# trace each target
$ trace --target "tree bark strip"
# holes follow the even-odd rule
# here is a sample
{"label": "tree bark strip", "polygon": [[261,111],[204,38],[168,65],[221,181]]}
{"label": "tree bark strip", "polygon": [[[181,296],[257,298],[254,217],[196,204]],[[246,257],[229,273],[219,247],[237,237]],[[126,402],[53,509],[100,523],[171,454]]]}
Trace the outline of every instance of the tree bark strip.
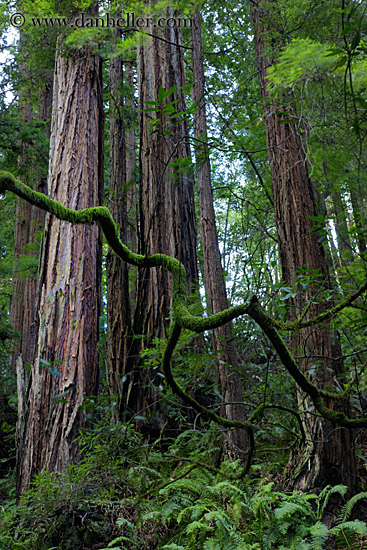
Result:
{"label": "tree bark strip", "polygon": [[[79,430],[85,425],[85,396],[96,394],[98,377],[98,361],[97,352],[100,305],[101,251],[101,235],[98,227],[76,227],[48,215],[46,222],[46,233],[42,256],[36,346],[28,397],[24,438],[24,456],[18,476],[19,491],[28,488],[35,474],[47,468],[51,471],[60,471],[77,459]],[[63,46],[60,42],[55,69],[48,191],[49,196],[72,208],[78,209],[101,204],[103,188],[103,122],[101,76],[101,62],[99,57],[91,53],[89,47],[84,47],[67,58],[62,53]]]}
{"label": "tree bark strip", "polygon": [[[194,136],[196,140],[195,148],[198,184],[199,207],[200,213],[200,233],[202,245],[204,262],[204,281],[210,313],[217,313],[228,308],[228,303],[224,275],[221,262],[215,218],[211,180],[211,170],[207,140],[207,126],[204,96],[204,78],[203,55],[200,14],[196,12],[192,17],[193,76],[193,102],[200,102],[194,116]],[[243,403],[244,395],[242,382],[238,367],[237,351],[233,342],[233,335],[232,324],[229,323],[213,331],[213,350],[216,357],[216,368],[217,378],[224,404],[221,408],[221,415],[231,420],[238,420],[245,421],[245,411]],[[243,430],[236,430],[225,433],[225,446],[226,452],[234,461],[238,458],[243,459],[248,446],[247,433]]]}
{"label": "tree bark strip", "polygon": [[[305,154],[298,125],[298,118],[292,93],[281,98],[273,99],[266,81],[266,68],[272,61],[268,51],[276,46],[272,22],[279,14],[276,0],[251,4],[251,12],[254,28],[254,42],[259,72],[260,90],[263,103],[263,114],[273,189],[280,258],[284,283],[294,288],[297,294],[290,302],[290,314],[294,317],[307,308],[304,319],[318,314],[331,306],[318,296],[324,291],[331,288],[324,251],[314,227],[317,213],[312,185],[308,173]],[[313,416],[307,412],[303,415],[307,434],[307,444],[299,457],[295,486],[303,490],[328,484],[345,483],[353,493],[357,485],[353,432],[347,429],[335,430],[330,422]],[[333,348],[330,324],[326,323],[309,329],[303,329],[292,340],[293,353],[306,357],[299,362],[303,370],[323,388],[333,388],[335,384],[335,375],[343,373],[343,363],[329,359],[342,354]],[[309,400],[298,394],[300,408],[308,412],[310,404]],[[303,275],[307,289],[301,287],[300,279]],[[322,362],[313,359],[313,355],[324,357]]]}
{"label": "tree bark strip", "polygon": [[[187,285],[190,290],[197,288],[198,274],[196,251],[196,229],[193,182],[187,122],[182,118],[170,119],[168,114],[164,112],[164,107],[168,102],[175,101],[175,111],[180,112],[187,110],[183,91],[185,84],[183,50],[176,45],[181,43],[180,28],[166,28],[162,33],[163,41],[156,37],[138,48],[138,75],[140,118],[140,186],[139,190],[140,204],[140,252],[145,255],[162,252],[180,260],[186,268]],[[153,337],[165,338],[172,305],[172,279],[163,268],[155,268],[151,270],[141,269],[138,276],[138,293],[134,324],[134,332],[138,335],[147,335],[143,344],[148,345]],[[158,94],[160,86],[165,90],[176,87],[170,96],[161,102],[162,111],[155,113],[141,112],[148,107],[145,101],[154,101],[158,103]],[[147,392],[146,399],[140,399],[138,388],[135,384],[136,393],[134,401],[141,408],[155,401],[154,388]],[[186,164],[171,166],[178,161]],[[154,126],[150,123],[157,120],[161,121]],[[140,348],[141,343],[137,342],[136,349]]]}
{"label": "tree bark strip", "polygon": [[[130,109],[130,120],[125,130],[126,141],[127,145],[126,161],[127,199],[127,232],[126,241],[130,249],[136,253],[138,249],[138,198],[136,178],[137,178],[137,148],[134,121],[136,110],[135,99],[129,99],[125,102]],[[131,316],[134,317],[135,311],[137,292],[137,284],[136,269],[132,266],[128,266]],[[125,62],[126,79],[131,91],[134,87],[134,67],[132,61]]]}
{"label": "tree bark strip", "polygon": [[[121,417],[126,406],[125,402],[127,392],[123,380],[126,374],[127,359],[131,342],[131,319],[129,293],[128,268],[126,263],[122,261],[110,250],[107,255],[106,263],[107,277],[107,321],[108,331],[107,354],[107,383],[110,394],[116,397],[117,403],[113,416],[116,421]],[[123,94],[123,71],[122,58],[118,56],[110,60],[110,162],[109,187],[110,209],[115,220],[119,225],[122,242],[126,242],[127,236],[127,201],[126,152],[125,129],[123,114],[124,101]]]}
{"label": "tree bark strip", "polygon": [[[43,211],[18,198],[16,210],[16,220],[14,244],[14,269],[12,287],[12,294],[9,313],[9,320],[15,330],[21,333],[20,341],[15,341],[15,347],[11,361],[15,365],[18,356],[21,355],[24,364],[31,363],[33,357],[35,329],[35,311],[37,287],[37,278],[26,274],[19,271],[20,262],[22,255],[38,257],[39,249],[29,250],[29,245],[40,242],[40,233],[44,230],[45,216]],[[34,109],[31,105],[26,83],[29,78],[29,69],[22,60],[19,66],[20,77],[19,104],[21,123],[28,124],[35,120],[46,122],[46,134],[49,138],[52,94],[52,81],[46,81],[39,94],[38,116],[34,116]],[[37,182],[37,190],[41,192],[47,192],[47,183],[38,176],[37,169],[37,160],[29,143],[23,141],[19,143],[20,153],[18,159],[18,169],[22,179],[32,187],[34,184],[33,179]],[[22,35],[19,48],[22,49]]]}

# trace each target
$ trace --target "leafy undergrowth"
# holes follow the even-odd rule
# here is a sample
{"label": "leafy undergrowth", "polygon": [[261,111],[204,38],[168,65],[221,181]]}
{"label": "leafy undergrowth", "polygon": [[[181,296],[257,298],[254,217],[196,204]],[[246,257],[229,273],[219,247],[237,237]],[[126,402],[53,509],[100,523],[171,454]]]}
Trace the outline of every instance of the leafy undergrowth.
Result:
{"label": "leafy undergrowth", "polygon": [[[187,430],[169,444],[161,447],[159,441],[150,446],[127,424],[107,425],[101,422],[92,432],[81,437],[82,460],[63,474],[42,473],[37,477],[33,488],[24,495],[22,503],[17,506],[12,499],[3,504],[0,522],[0,550],[100,550],[108,548],[116,550],[328,550],[333,548],[341,550],[367,548],[367,523],[351,519],[356,504],[367,498],[367,493],[361,493],[348,501],[343,500],[347,491],[345,486],[327,487],[318,495],[283,492],[266,476],[262,477],[262,465],[254,466],[248,476],[237,479],[240,469],[237,463],[219,462],[215,431]],[[333,525],[329,528],[322,521],[332,505],[335,518]],[[340,495],[340,507],[335,511],[335,495]]]}

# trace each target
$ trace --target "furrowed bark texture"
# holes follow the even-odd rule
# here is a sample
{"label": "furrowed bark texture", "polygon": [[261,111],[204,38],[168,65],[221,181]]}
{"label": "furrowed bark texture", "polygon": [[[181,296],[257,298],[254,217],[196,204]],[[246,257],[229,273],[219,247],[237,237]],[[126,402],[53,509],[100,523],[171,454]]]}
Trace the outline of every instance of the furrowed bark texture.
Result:
{"label": "furrowed bark texture", "polygon": [[[305,319],[323,312],[331,303],[326,304],[320,293],[331,288],[324,250],[314,227],[317,213],[312,185],[308,173],[295,104],[291,93],[276,99],[271,96],[266,78],[266,67],[271,64],[271,57],[267,52],[276,46],[272,42],[272,19],[279,16],[277,2],[270,1],[250,5],[254,29],[254,42],[259,71],[260,89],[263,100],[263,114],[273,189],[280,258],[284,283],[297,289],[297,296],[290,301],[291,315],[299,315],[307,305]],[[298,458],[298,467],[294,474],[296,487],[303,490],[328,484],[345,483],[353,492],[357,485],[353,435],[348,429],[335,430],[331,423],[323,419],[317,418],[306,412],[303,416],[307,437],[306,445]],[[335,376],[343,373],[343,363],[329,359],[341,355],[340,346],[333,347],[331,325],[327,322],[314,327],[303,329],[291,339],[294,355],[305,356],[300,362],[301,369],[322,388],[326,389],[335,388]],[[300,408],[307,411],[311,405],[304,395],[298,394]],[[302,288],[300,279],[303,275],[308,288]],[[325,358],[315,360],[315,356]]]}
{"label": "furrowed bark texture", "polygon": [[[187,108],[182,90],[185,84],[183,57],[183,50],[175,44],[181,44],[180,29],[166,28],[161,35],[167,42],[154,38],[138,48],[138,80],[140,109],[147,109],[146,100],[161,103],[160,112],[140,113],[140,227],[141,253],[145,255],[163,251],[167,254],[181,261],[186,268],[187,286],[191,289],[197,288],[198,275],[196,253],[196,232],[193,183],[187,125],[183,118],[170,119],[168,114],[164,112],[164,107],[168,102],[175,101],[175,111],[180,112]],[[138,292],[134,326],[135,334],[147,335],[144,345],[148,344],[152,337],[165,338],[172,304],[172,281],[170,276],[163,268],[153,268],[152,270],[140,269],[138,277]],[[160,86],[166,90],[176,85],[175,91],[168,97],[159,102],[158,94]],[[147,390],[145,402],[154,402],[154,388],[151,396]],[[181,160],[188,164],[175,166],[171,164]],[[159,119],[160,123],[155,125],[150,123]]]}
{"label": "furrowed bark texture", "polygon": [[[204,281],[210,313],[217,313],[228,308],[226,289],[219,248],[213,201],[213,194],[211,182],[211,171],[207,139],[207,125],[205,103],[203,98],[205,90],[204,84],[205,80],[204,73],[200,15],[197,11],[192,17],[193,75],[193,102],[201,100],[194,116],[194,136],[197,141],[195,146],[198,186],[200,217],[200,233],[203,251],[204,267]],[[232,324],[229,323],[218,328],[213,331],[213,350],[216,357],[216,373],[224,403],[221,408],[221,415],[231,420],[238,420],[245,421],[245,409],[242,403],[244,398],[242,382],[238,367],[237,351],[232,340],[233,336]],[[243,459],[248,446],[247,433],[243,430],[233,430],[225,433],[225,445],[226,453],[234,460],[238,458]]]}
{"label": "furrowed bark texture", "polygon": [[[75,440],[85,423],[85,397],[96,393],[98,377],[98,362],[97,351],[100,304],[101,246],[100,230],[95,226],[74,226],[47,215],[40,279],[39,313],[36,348],[31,375],[24,436],[24,456],[19,477],[20,491],[28,488],[35,474],[47,468],[51,471],[61,471],[78,457],[78,444]],[[92,54],[88,47],[72,52],[72,57],[63,57],[60,44],[55,69],[48,191],[49,196],[72,208],[78,209],[101,204],[103,175],[103,125],[101,78],[101,63],[99,57]]]}
{"label": "furrowed bark texture", "polygon": [[[12,325],[21,335],[20,340],[15,341],[15,346],[11,359],[11,364],[15,365],[17,380],[18,415],[16,431],[16,465],[17,473],[22,466],[24,449],[23,437],[25,417],[25,397],[28,378],[28,370],[26,366],[32,362],[35,345],[36,317],[37,296],[38,284],[36,275],[22,271],[20,262],[23,255],[32,256],[38,261],[40,252],[41,234],[44,229],[45,221],[45,213],[24,200],[18,199],[16,211],[16,221],[14,241],[14,266],[9,318]],[[51,112],[52,104],[52,74],[46,74],[45,82],[39,90],[38,115],[34,115],[34,109],[30,101],[27,85],[29,77],[29,70],[24,62],[20,62],[19,71],[21,76],[19,93],[21,122],[28,124],[35,119],[41,122],[45,122],[46,137],[50,137]],[[36,158],[31,144],[27,142],[19,142],[20,153],[18,159],[18,168],[21,175],[31,187],[37,186],[37,190],[47,194],[47,179],[39,177],[40,160]],[[23,38],[21,34],[20,47],[22,52]],[[19,488],[17,484],[17,493],[19,497]],[[33,248],[29,249],[31,243]]]}
{"label": "furrowed bark texture", "polygon": [[[136,110],[135,99],[128,99],[126,103],[130,110],[128,121],[129,121],[125,131],[127,147],[126,162],[127,196],[127,233],[126,240],[127,244],[132,251],[136,253],[138,250],[138,199],[136,177],[137,179],[137,154],[134,121]],[[135,312],[137,288],[137,284],[136,269],[130,265],[128,267],[131,316],[133,317]],[[134,67],[131,61],[125,64],[126,79],[130,88],[130,95],[134,85]]]}
{"label": "furrowed bark texture", "polygon": [[[20,341],[15,341],[15,347],[12,358],[12,364],[15,364],[18,356],[22,356],[23,363],[30,363],[33,357],[35,330],[35,311],[37,288],[37,278],[19,270],[19,264],[22,255],[38,257],[40,252],[37,247],[30,251],[29,244],[35,244],[41,240],[40,234],[44,228],[45,216],[44,212],[25,201],[18,199],[16,210],[16,221],[14,245],[14,269],[12,287],[12,294],[9,313],[9,319],[15,330],[21,333]],[[18,159],[18,169],[24,181],[33,187],[33,179],[37,182],[37,191],[47,192],[47,182],[38,177],[37,168],[37,161],[34,157],[34,153],[29,143],[19,142],[20,153]],[[40,90],[37,120],[50,122],[52,95],[52,84],[50,81],[45,83],[44,87]],[[20,116],[22,123],[29,124],[34,118],[34,112],[27,93],[27,88],[20,88]],[[29,70],[24,63],[20,63],[19,69],[22,82],[26,82],[29,77]],[[46,127],[46,133],[49,138],[49,123]]]}
{"label": "furrowed bark texture", "polygon": [[[128,266],[110,250],[106,258],[107,278],[107,319],[108,331],[107,354],[107,380],[109,393],[116,397],[117,405],[114,411],[114,419],[119,420],[126,406],[127,389],[124,385],[123,380],[126,373],[128,352],[131,342],[131,319],[129,295]],[[122,59],[120,56],[110,60],[110,92],[111,96],[110,109],[110,183],[109,187],[110,209],[115,221],[119,224],[121,240],[126,243],[127,231],[126,148],[123,114],[124,101],[123,96],[123,72]]]}

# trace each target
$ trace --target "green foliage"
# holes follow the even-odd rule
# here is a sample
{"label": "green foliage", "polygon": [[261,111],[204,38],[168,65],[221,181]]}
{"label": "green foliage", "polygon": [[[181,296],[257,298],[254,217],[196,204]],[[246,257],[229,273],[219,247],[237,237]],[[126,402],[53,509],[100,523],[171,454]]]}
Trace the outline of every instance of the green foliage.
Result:
{"label": "green foliage", "polygon": [[[163,550],[178,547],[187,550],[214,548],[233,550],[240,548],[247,550],[259,548],[266,550],[286,550],[290,548],[299,549],[326,550],[333,539],[341,541],[341,533],[348,533],[349,541],[356,540],[356,535],[367,536],[367,524],[358,521],[342,523],[330,529],[321,521],[331,495],[338,493],[345,493],[346,487],[327,488],[318,496],[314,494],[284,493],[274,490],[274,484],[250,481],[244,483],[224,481],[221,474],[215,475],[195,469],[190,475],[171,484],[160,491],[158,501],[150,500],[140,518],[140,522],[147,520],[169,525],[172,530],[167,538],[157,547]],[[364,498],[362,493],[359,498]]]}
{"label": "green foliage", "polygon": [[[340,549],[352,548],[357,538],[366,536],[366,524],[349,520],[355,503],[367,497],[365,492],[355,496],[340,509],[340,523],[329,528],[321,522],[334,496],[346,493],[343,487],[326,488],[319,496],[283,492],[268,480],[268,474],[280,473],[287,462],[291,445],[299,443],[299,427],[294,416],[270,407],[277,402],[295,408],[294,382],[282,368],[270,343],[252,319],[237,319],[235,329],[241,373],[249,384],[244,398],[248,416],[259,409],[255,439],[258,453],[252,475],[261,470],[262,479],[233,480],[238,464],[220,463],[218,446],[219,430],[211,429],[198,416],[194,429],[182,433],[174,442],[160,437],[152,446],[128,424],[111,425],[109,415],[96,420],[96,410],[86,410],[95,427],[80,437],[82,460],[63,475],[44,473],[36,479],[35,486],[18,509],[12,500],[2,508],[0,547],[37,549],[56,544],[64,548],[92,547],[92,542],[108,548],[161,548],[166,550],[217,549],[269,550],[296,549],[326,549],[333,540]],[[336,216],[334,208],[344,201],[345,234],[350,237],[350,255],[336,251],[329,260],[335,267],[335,289],[331,292],[319,292],[314,302],[328,302],[346,290],[355,290],[365,279],[365,266],[358,254],[358,238],[365,230],[355,216],[358,206],[365,210],[366,192],[362,182],[365,161],[366,95],[366,27],[357,10],[335,11],[335,3],[279,0],[274,18],[275,29],[270,38],[278,49],[282,37],[281,55],[268,73],[277,93],[293,89],[299,106],[300,123],[313,182],[327,206],[314,219],[319,237],[332,243]],[[209,143],[218,229],[231,305],[243,303],[256,293],[276,319],[287,321],[290,313],[287,301],[320,277],[304,267],[294,288],[281,282],[265,137],[262,122],[248,4],[220,3],[202,6],[204,43],[208,95]],[[10,194],[0,196],[0,343],[1,391],[14,393],[14,377],[7,367],[11,329],[7,321],[12,265],[15,201]],[[356,391],[351,398],[354,410],[363,415],[367,384],[365,368],[366,305],[361,298],[359,310],[348,308],[334,324],[346,358],[343,381],[355,380]],[[207,352],[201,356],[187,349],[194,335],[186,331],[175,351],[174,370],[184,390],[215,408],[222,398],[213,379],[215,359],[210,349],[210,333],[204,335]],[[47,157],[47,141],[41,139],[44,129],[40,124],[20,125],[14,106],[2,104],[0,116],[0,168],[17,173],[18,143],[20,139],[41,158]],[[21,84],[35,101],[47,67],[53,66],[53,47],[39,47],[55,39],[50,32],[26,28],[25,48],[38,54],[29,58],[30,82]],[[100,51],[105,59],[136,46],[137,36],[127,35],[124,41],[112,41],[110,30],[85,29],[68,33],[69,46],[89,44]],[[181,426],[188,419],[167,388],[160,370],[164,342],[156,339],[144,355],[144,368],[151,368],[167,413]],[[174,90],[159,88],[156,102],[148,102],[144,111],[152,116],[152,131],[161,131],[162,117],[191,119],[197,106],[192,104],[185,112],[176,113],[176,100],[168,101]],[[23,3],[28,12],[43,16],[61,13],[63,5],[44,0]],[[27,275],[35,272],[37,261],[27,254],[16,267]],[[15,68],[3,67],[4,82],[21,82]],[[10,423],[3,423],[11,449],[15,433]],[[187,170],[186,161],[178,161],[169,168]],[[125,108],[120,113],[125,119],[133,115]],[[160,2],[155,11],[165,9],[168,2]],[[314,375],[317,367],[314,362],[307,374]],[[187,67],[191,65],[190,52],[186,52]],[[51,366],[50,373],[57,377],[59,371]],[[134,90],[128,90],[129,99],[134,99]],[[84,2],[79,7],[85,10],[90,2]],[[352,204],[352,191],[359,199]]]}
{"label": "green foliage", "polygon": [[[284,88],[291,87],[302,80],[314,78],[318,78],[336,69],[340,62],[339,54],[339,50],[332,49],[329,45],[325,44],[305,38],[298,38],[291,41],[282,52],[276,65],[269,68],[268,72],[269,78],[274,88]],[[347,59],[345,55],[342,59],[345,65]],[[340,75],[343,71],[340,67]]]}
{"label": "green foliage", "polygon": [[27,550],[47,550],[51,547],[74,550],[94,547],[119,550],[146,550],[153,548],[164,550],[206,550],[210,549],[231,550],[326,550],[334,543],[339,550],[351,548],[367,535],[367,525],[360,521],[350,521],[351,510],[366,494],[355,495],[341,510],[341,520],[328,528],[322,521],[324,515],[329,512],[331,496],[336,494],[345,495],[346,487],[327,487],[320,495],[282,492],[273,482],[255,477],[256,467],[247,479],[231,479],[239,467],[238,463],[221,462],[218,468],[214,466],[218,450],[212,443],[214,432],[194,430],[183,432],[169,446],[147,445],[128,423],[110,425],[106,416],[90,431],[80,435],[81,461],[62,474],[44,472],[36,476],[33,488],[24,494],[21,505],[16,508],[14,500],[3,505],[0,523],[0,548],[17,548]]}

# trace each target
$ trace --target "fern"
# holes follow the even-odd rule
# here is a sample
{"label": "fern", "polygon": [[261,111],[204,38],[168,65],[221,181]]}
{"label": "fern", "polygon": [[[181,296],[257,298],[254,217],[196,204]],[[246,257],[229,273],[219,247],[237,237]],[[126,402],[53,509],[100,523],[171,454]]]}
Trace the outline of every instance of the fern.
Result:
{"label": "fern", "polygon": [[312,538],[312,542],[311,546],[312,550],[323,550],[325,542],[329,534],[329,530],[327,526],[320,522],[315,523],[309,530]]}
{"label": "fern", "polygon": [[328,486],[320,493],[318,501],[318,519],[322,519],[324,513],[330,499],[333,494],[340,494],[343,498],[347,491],[347,487],[344,485],[337,485],[333,487]]}
{"label": "fern", "polygon": [[207,524],[202,521],[192,521],[194,522],[189,523],[185,530],[186,533],[189,534],[195,533],[198,531],[206,531],[204,532],[213,531],[214,527]]}
{"label": "fern", "polygon": [[188,517],[193,521],[197,521],[199,517],[202,517],[203,513],[207,511],[208,507],[205,505],[197,504],[199,505],[192,505],[187,507],[183,509],[177,517],[177,523],[180,523]]}
{"label": "fern", "polygon": [[338,519],[338,521],[344,522],[348,520],[350,517],[353,509],[356,503],[360,501],[360,500],[367,499],[367,492],[362,492],[355,495],[349,499],[347,503],[343,506],[342,506]]}
{"label": "fern", "polygon": [[173,500],[171,500],[166,502],[163,506],[160,514],[160,518],[164,526],[168,521],[170,521],[172,517],[177,516],[177,511],[178,513],[181,509],[180,505],[176,502]]}
{"label": "fern", "polygon": [[300,504],[288,501],[286,501],[279,507],[274,511],[275,517],[280,521],[284,521],[294,515],[299,513],[300,517],[312,514],[312,510],[309,510],[305,505],[303,506]]}
{"label": "fern", "polygon": [[[328,536],[343,541],[343,550],[347,548],[346,541],[354,541],[359,536],[363,536],[367,528],[363,523],[350,522],[341,524],[332,531],[320,521],[333,495],[345,496],[346,486],[327,487],[318,495],[313,494],[283,493],[275,490],[274,483],[264,483],[260,480],[243,481],[223,479],[223,474],[197,468],[189,470],[181,464],[174,472],[170,471],[170,481],[157,492],[152,500],[144,503],[145,511],[139,517],[139,522],[151,520],[156,526],[169,525],[170,537],[162,546],[157,546],[162,550],[327,550]],[[343,519],[348,518],[355,503],[362,498],[367,497],[366,493],[362,493],[349,501],[343,509]],[[181,445],[186,438],[182,438]]]}
{"label": "fern", "polygon": [[343,548],[361,548],[363,547],[358,545],[358,536],[367,536],[367,528],[366,523],[358,520],[355,520],[338,525],[330,529],[330,533],[334,535],[338,545],[342,545]]}
{"label": "fern", "polygon": [[237,494],[242,496],[246,500],[247,496],[245,492],[235,485],[225,480],[226,481],[221,481],[212,486],[208,488],[211,494],[215,495],[216,496],[221,496],[226,494],[229,495]]}
{"label": "fern", "polygon": [[196,497],[199,496],[209,496],[210,492],[206,484],[201,480],[194,480],[191,478],[183,478],[173,482],[166,487],[163,488],[158,492],[162,495],[166,495],[170,493],[180,491],[189,493]]}
{"label": "fern", "polygon": [[366,523],[359,520],[355,520],[353,521],[349,521],[342,524],[336,526],[330,529],[330,533],[337,535],[342,531],[351,531],[358,535],[365,536],[367,535],[367,527]]}

